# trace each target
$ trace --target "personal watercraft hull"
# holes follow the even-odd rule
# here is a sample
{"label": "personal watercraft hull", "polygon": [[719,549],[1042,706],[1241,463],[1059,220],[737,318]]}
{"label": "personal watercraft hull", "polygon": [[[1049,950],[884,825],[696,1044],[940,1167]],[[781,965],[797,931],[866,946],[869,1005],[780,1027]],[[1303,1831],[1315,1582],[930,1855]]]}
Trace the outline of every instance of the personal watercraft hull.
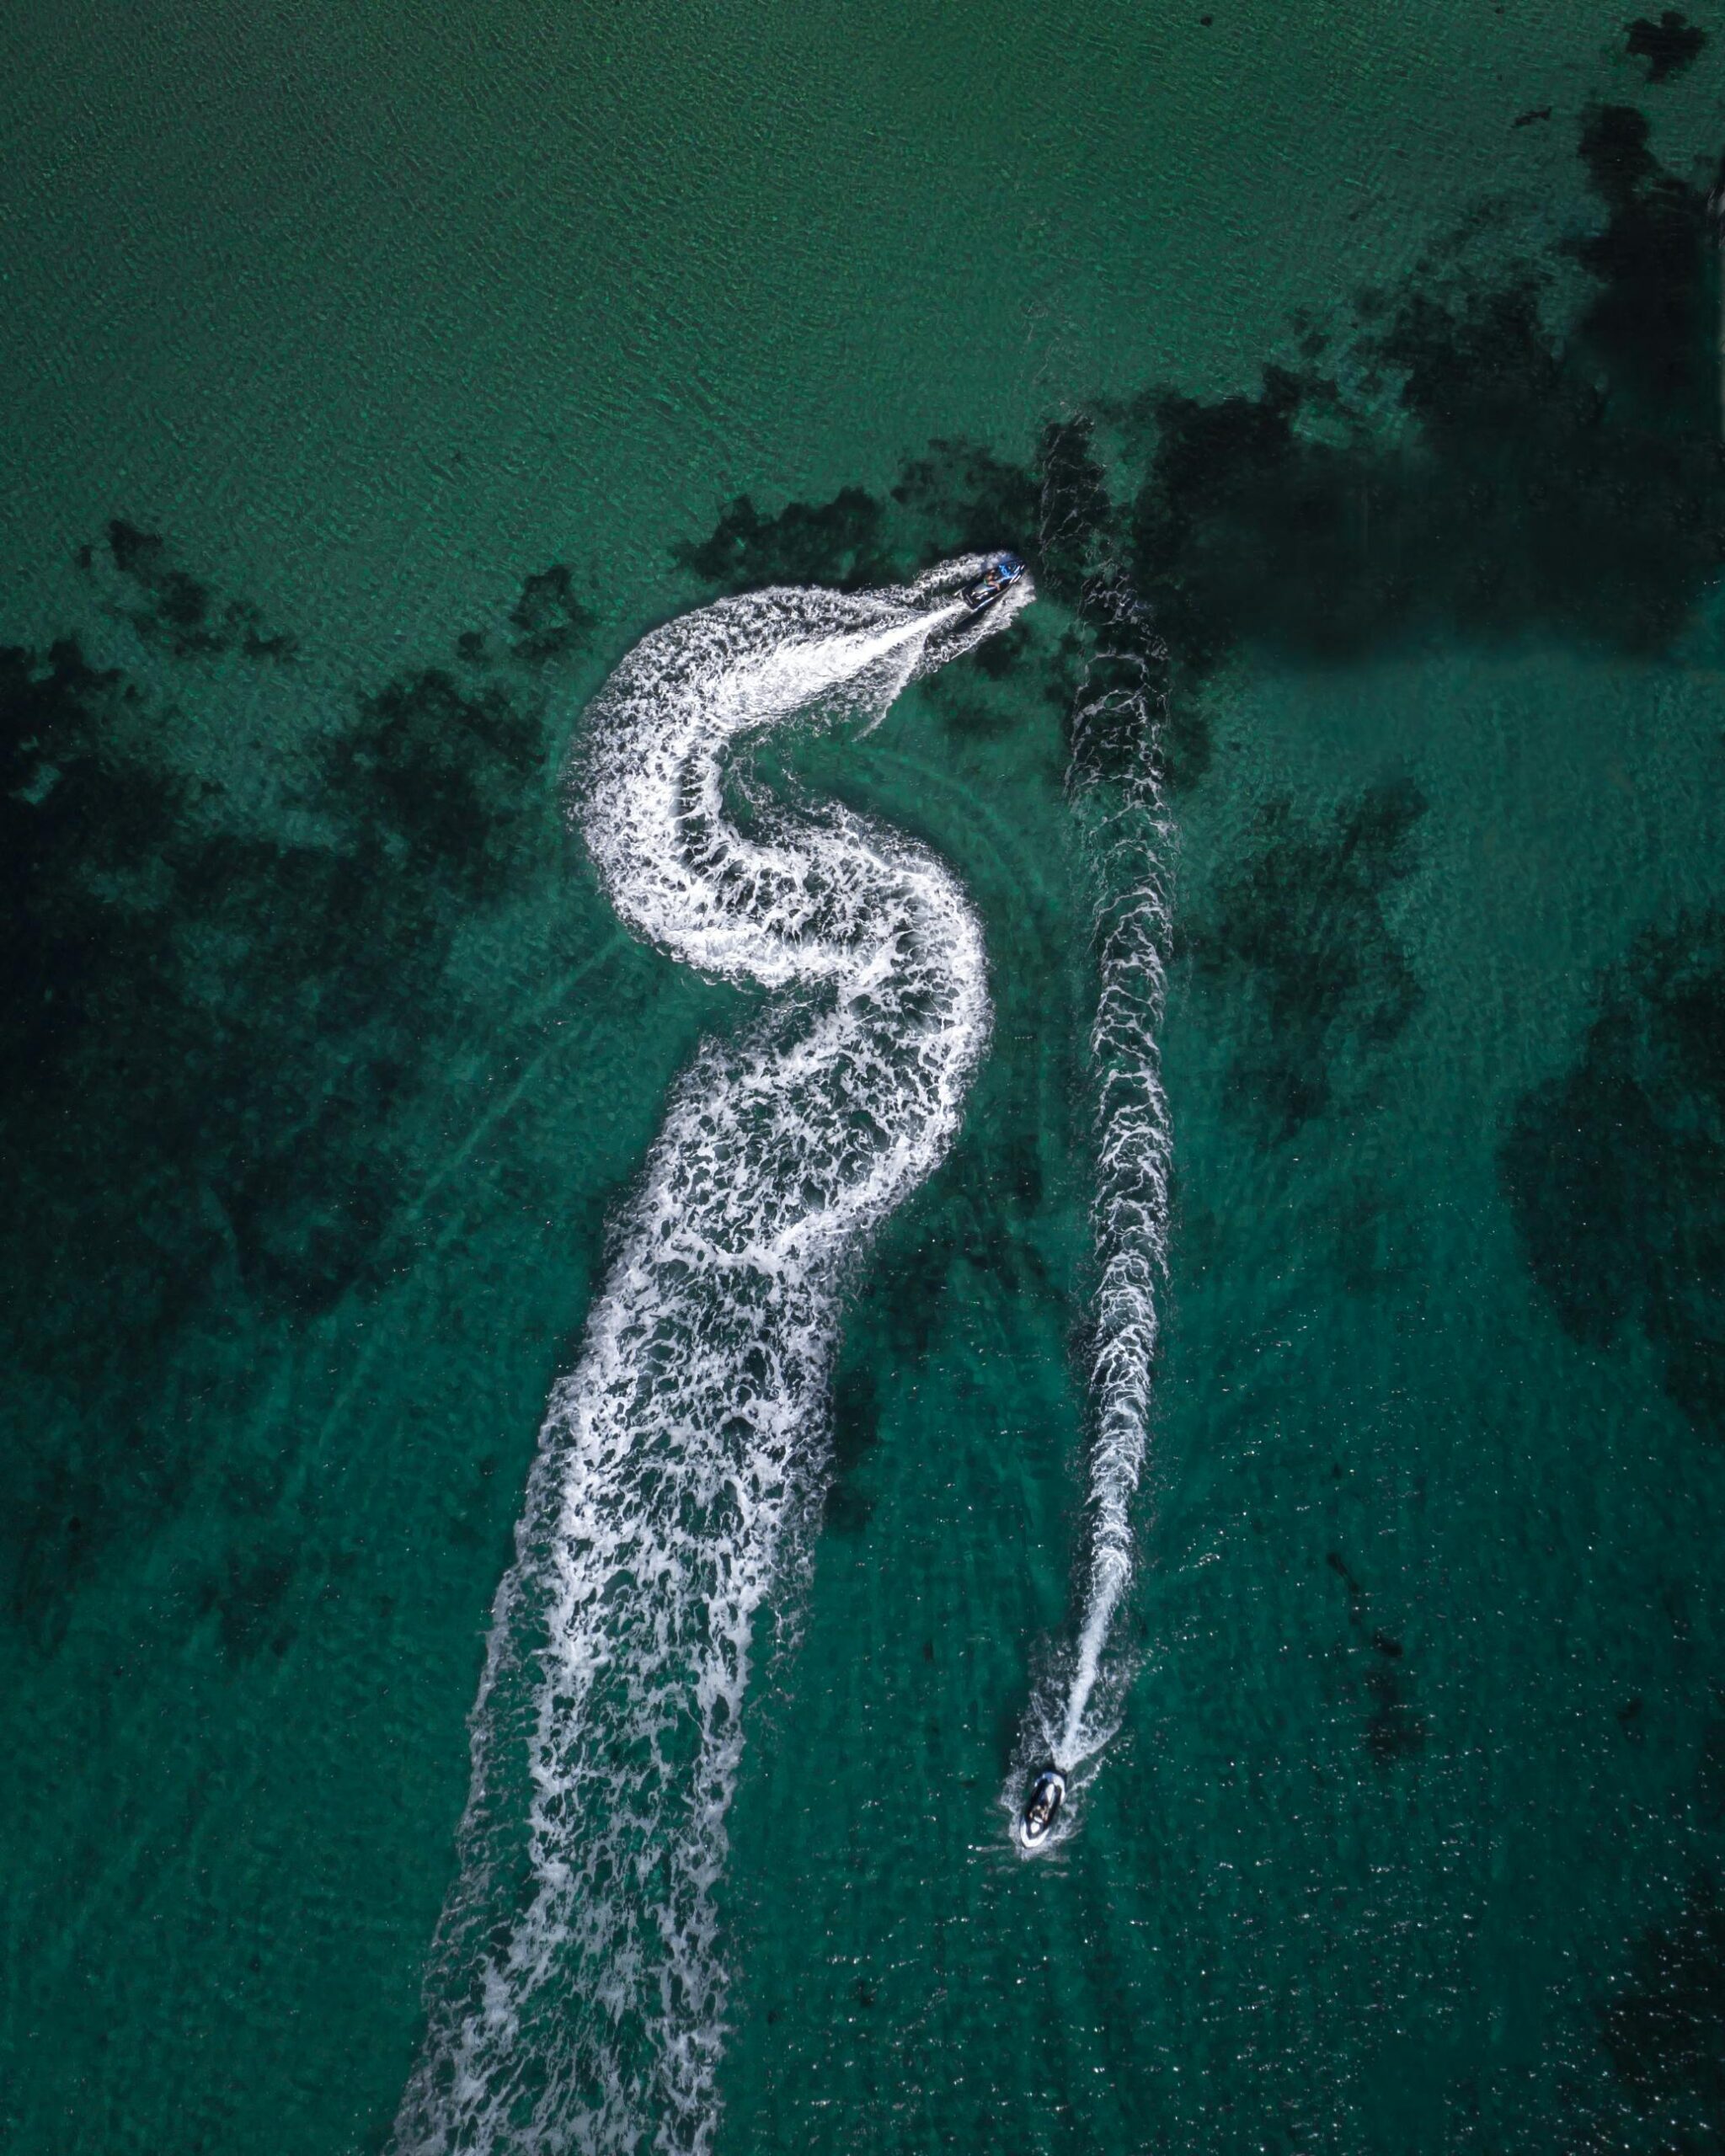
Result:
{"label": "personal watercraft hull", "polygon": [[971,613],[980,612],[999,599],[1024,573],[1024,564],[1015,555],[1001,555],[990,563],[983,576],[962,590],[961,597]]}
{"label": "personal watercraft hull", "polygon": [[1017,1822],[1018,1838],[1025,1849],[1037,1848],[1047,1838],[1060,1812],[1065,1795],[1065,1778],[1057,1769],[1049,1768],[1038,1775],[1028,1796]]}

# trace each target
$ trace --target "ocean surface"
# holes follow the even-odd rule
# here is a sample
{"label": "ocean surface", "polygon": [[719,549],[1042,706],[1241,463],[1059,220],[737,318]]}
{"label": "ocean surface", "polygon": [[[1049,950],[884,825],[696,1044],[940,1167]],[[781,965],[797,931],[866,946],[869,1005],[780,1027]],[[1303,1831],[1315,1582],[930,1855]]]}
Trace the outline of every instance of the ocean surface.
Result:
{"label": "ocean surface", "polygon": [[[0,2141],[10,2156],[589,2151],[1702,2156],[1725,2149],[1725,494],[1712,187],[1725,142],[1725,21],[1555,5],[1113,8],[308,5],[68,4],[17,14],[0,104],[0,636],[4,1438],[0,1442]],[[788,1118],[749,1169],[807,1207],[829,1166],[788,1070],[895,905],[884,1027],[948,1059],[895,1093],[899,1166],[797,1288],[782,1546],[750,1587],[730,1486],[680,1497],[664,1567],[607,1573],[590,1692],[559,1689],[579,1576],[563,1451],[660,1187],[734,1090]],[[701,782],[750,842],[840,850],[775,956],[695,947],[647,890],[629,792],[689,680],[734,728]],[[1110,1256],[1146,1291],[1147,1450],[1063,1831],[1027,1858],[1012,1817],[1082,1660]],[[960,562],[1005,546],[1026,557],[1035,595],[969,648],[939,614]],[[772,1331],[738,1344],[677,1273],[699,1355],[654,1350],[709,1406]],[[639,1641],[676,1636],[683,1666],[642,1723]],[[594,1809],[637,1775],[669,1793],[617,1825]],[[748,1653],[702,1634],[712,1563]],[[822,675],[800,702],[758,670],[783,652]],[[646,1438],[610,1491],[661,1488]]]}

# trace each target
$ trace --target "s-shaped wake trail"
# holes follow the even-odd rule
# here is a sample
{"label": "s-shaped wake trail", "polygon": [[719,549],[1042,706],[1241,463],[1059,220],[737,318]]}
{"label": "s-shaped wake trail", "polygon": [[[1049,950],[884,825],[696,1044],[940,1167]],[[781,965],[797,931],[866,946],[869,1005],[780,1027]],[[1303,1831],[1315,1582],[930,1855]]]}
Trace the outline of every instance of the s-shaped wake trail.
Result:
{"label": "s-shaped wake trail", "polygon": [[574,803],[590,852],[616,911],[635,932],[705,973],[772,990],[762,1011],[732,1038],[705,1042],[680,1081],[623,1219],[576,1366],[553,1392],[472,1720],[472,1789],[428,1981],[429,2031],[396,2121],[399,2156],[480,2152],[704,2151],[712,2144],[726,1980],[716,1908],[757,1614],[804,1565],[828,1459],[827,1400],[842,1289],[876,1229],[948,1149],[991,1022],[980,924],[955,877],[930,852],[841,807],[759,805],[745,830],[726,805],[727,762],[765,731],[810,713],[879,718],[904,685],[1003,627],[1031,595],[1028,577],[975,616],[956,595],[982,563],[948,563],[912,585],[858,595],[777,589],[723,601],[649,634],[621,663],[590,707]]}

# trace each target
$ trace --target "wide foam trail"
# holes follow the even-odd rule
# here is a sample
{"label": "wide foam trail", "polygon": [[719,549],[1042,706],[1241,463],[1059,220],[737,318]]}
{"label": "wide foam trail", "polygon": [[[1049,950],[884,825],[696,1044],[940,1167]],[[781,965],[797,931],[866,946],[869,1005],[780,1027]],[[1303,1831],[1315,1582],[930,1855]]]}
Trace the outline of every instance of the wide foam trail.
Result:
{"label": "wide foam trail", "polygon": [[[1103,573],[1087,586],[1081,611],[1095,632],[1094,650],[1074,704],[1068,787],[1091,884],[1092,942],[1098,969],[1098,998],[1090,1039],[1097,1174],[1091,1216],[1096,1274],[1087,1404],[1090,1425],[1086,1566],[1076,1643],[1054,1659],[1034,1692],[1004,1802],[1016,1821],[1028,1776],[1051,1760],[1071,1780],[1114,1735],[1129,1668],[1110,1645],[1135,1567],[1134,1503],[1146,1454],[1162,1295],[1167,1278],[1172,1134],[1158,1049],[1171,940],[1174,830],[1163,791],[1162,653],[1145,606],[1123,579]],[[1071,1831],[1076,1814],[1070,1802],[1043,1848],[1052,1848]]]}
{"label": "wide foam trail", "polygon": [[768,803],[742,829],[725,805],[727,761],[756,734],[808,713],[880,715],[904,685],[1001,627],[1030,595],[1028,580],[978,617],[955,598],[980,562],[950,563],[911,587],[852,595],[787,589],[724,601],[649,634],[620,664],[590,708],[574,806],[589,849],[620,917],[672,955],[709,973],[778,991],[736,1038],[706,1043],[679,1083],[625,1219],[578,1364],[553,1391],[473,1717],[473,1784],[460,1837],[460,1872],[433,1950],[428,2036],[396,2121],[398,2151],[705,2151],[712,2138],[725,1983],[715,1908],[757,1612],[796,1572],[820,1497],[828,1449],[826,1398],[843,1283],[873,1231],[948,1149],[990,1022],[980,926],[956,878],[930,853],[836,805],[797,814]]}

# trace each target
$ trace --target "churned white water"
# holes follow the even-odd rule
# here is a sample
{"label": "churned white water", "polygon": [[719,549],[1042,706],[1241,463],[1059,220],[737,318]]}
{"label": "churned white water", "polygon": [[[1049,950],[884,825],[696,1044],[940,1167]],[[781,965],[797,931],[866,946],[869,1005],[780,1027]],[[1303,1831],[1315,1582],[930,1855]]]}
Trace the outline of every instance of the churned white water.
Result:
{"label": "churned white water", "polygon": [[[1146,610],[1127,583],[1104,574],[1087,589],[1082,610],[1096,632],[1093,654],[1074,705],[1068,787],[1091,889],[1091,922],[1099,994],[1089,1043],[1097,1171],[1091,1219],[1096,1274],[1087,1393],[1090,1428],[1085,1570],[1076,1643],[1052,1658],[1035,1689],[1004,1801],[1016,1821],[1028,1775],[1052,1763],[1074,1788],[1115,1731],[1130,1666],[1110,1646],[1135,1566],[1134,1502],[1146,1454],[1162,1297],[1167,1278],[1172,1134],[1159,1048],[1170,949],[1175,834],[1163,787],[1159,648]],[[1054,1848],[1075,1822],[1070,1801],[1041,1848]]]}
{"label": "churned white water", "polygon": [[577,1365],[553,1390],[473,1716],[473,1777],[455,1885],[432,1956],[429,2031],[396,2122],[400,2156],[471,2151],[705,2151],[712,2139],[726,1978],[715,1911],[757,1618],[793,1577],[822,1492],[837,1313],[846,1274],[886,1214],[932,1170],[951,1142],[990,1022],[980,925],[955,877],[929,852],[835,804],[811,810],[758,803],[745,830],[726,808],[729,760],[764,731],[807,715],[879,717],[905,684],[1001,628],[1031,595],[1028,578],[977,617],[955,595],[981,561],[951,562],[911,585],[856,595],[778,589],[722,601],[650,633],[618,666],[590,707],[572,798],[581,831],[618,915],[664,951],[709,974],[776,991],[737,1035],[706,1043],[679,1082],[624,1219]]}

